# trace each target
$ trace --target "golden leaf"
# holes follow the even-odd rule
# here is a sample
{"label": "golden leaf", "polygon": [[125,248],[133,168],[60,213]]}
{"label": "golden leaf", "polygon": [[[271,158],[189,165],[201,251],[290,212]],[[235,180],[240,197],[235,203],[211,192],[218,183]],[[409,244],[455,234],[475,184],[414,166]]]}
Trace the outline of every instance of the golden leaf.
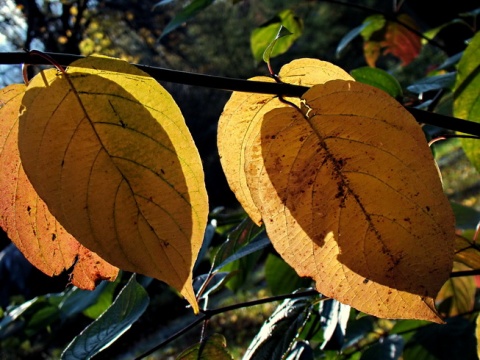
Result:
{"label": "golden leaf", "polygon": [[474,235],[473,236],[474,231],[468,231],[461,235],[456,234],[455,241],[455,253],[454,260],[463,264],[473,269],[480,269],[480,245],[476,241],[471,239]]}
{"label": "golden leaf", "polygon": [[31,81],[23,100],[24,110],[20,117],[19,148],[25,170],[36,190],[62,225],[81,243],[121,269],[144,274],[161,280],[178,289],[198,313],[198,306],[193,292],[191,271],[202,242],[208,213],[208,203],[200,157],[178,107],[170,95],[157,82],[142,71],[124,61],[101,57],[90,57],[73,63],[65,75],[52,70],[45,71]]}
{"label": "golden leaf", "polygon": [[[266,114],[261,127],[261,147],[263,162],[262,167],[247,175],[247,180],[273,245],[283,258],[302,276],[313,277],[319,292],[366,313],[385,318],[414,318],[442,322],[434,306],[434,297],[448,278],[452,267],[454,236],[454,215],[443,191],[431,153],[421,129],[414,119],[398,102],[382,91],[367,85],[350,81],[335,80],[313,87],[303,97],[302,113],[293,107],[275,109]],[[256,162],[259,149],[246,150],[245,160]]]}
{"label": "golden leaf", "polygon": [[[257,168],[252,163],[254,155],[250,158],[248,164],[245,161],[245,149],[253,147],[254,143],[260,141],[259,134],[264,114],[273,109],[288,106],[279,100],[277,96],[265,94],[258,94],[234,92],[225,106],[218,125],[218,148],[222,166],[230,187],[245,210],[256,224],[261,224],[261,215],[252,199],[251,193],[246,181],[245,168],[250,167],[250,172]],[[314,59],[298,59],[282,67],[279,73],[281,80],[286,83],[307,86],[311,86],[315,84],[320,84],[333,79],[339,79],[352,80],[351,76],[342,69],[330,63]],[[273,78],[265,77],[256,77],[249,80],[273,82]],[[288,100],[300,106],[299,98],[287,98]],[[255,159],[257,162],[262,160],[260,151]]]}
{"label": "golden leaf", "polygon": [[[2,170],[0,174],[0,225],[7,233],[10,239],[30,262],[41,271],[50,276],[57,275],[70,268],[74,265],[71,278],[71,283],[79,288],[93,290],[100,280],[115,280],[119,269],[111,265],[78,243],[56,220],[36,193],[25,174],[21,163],[17,145],[18,129],[18,113],[25,90],[25,85],[15,84],[0,90],[0,96],[2,121],[0,123],[0,165]],[[89,266],[82,266],[89,260]]]}
{"label": "golden leaf", "polygon": [[[435,300],[438,305],[439,312],[448,317],[451,317],[467,313],[473,310],[475,301],[476,287],[474,276],[463,276],[461,277],[453,277],[447,280],[440,290]],[[472,269],[461,263],[454,262],[453,267],[453,272],[458,271],[467,271]]]}

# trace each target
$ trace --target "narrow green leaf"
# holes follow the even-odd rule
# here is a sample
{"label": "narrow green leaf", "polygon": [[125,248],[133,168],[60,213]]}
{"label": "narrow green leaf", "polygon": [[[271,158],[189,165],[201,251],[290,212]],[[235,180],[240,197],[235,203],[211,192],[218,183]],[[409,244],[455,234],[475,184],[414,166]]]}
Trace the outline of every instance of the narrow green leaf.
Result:
{"label": "narrow green leaf", "polygon": [[379,14],[376,15],[373,15],[366,18],[363,22],[363,24],[367,26],[365,26],[360,33],[364,40],[365,41],[371,40],[370,39],[374,33],[384,28],[386,24],[386,20],[384,16]]}
{"label": "narrow green leaf", "polygon": [[174,17],[166,26],[163,31],[161,37],[162,38],[176,29],[184,23],[194,17],[203,10],[212,4],[215,0],[193,0],[177,14]]}
{"label": "narrow green leaf", "polygon": [[[480,32],[477,32],[465,50],[457,68],[457,77],[455,85],[453,108],[454,116],[463,119],[480,122],[480,102],[478,100],[480,85],[480,58],[478,55],[480,52]],[[480,171],[480,144],[479,140],[469,139],[461,139],[462,146],[468,158],[478,171]]]}
{"label": "narrow green leaf", "polygon": [[446,74],[431,76],[427,77],[420,80],[407,87],[407,90],[414,93],[420,94],[428,91],[444,89],[452,89],[455,82],[456,72],[451,72]]}
{"label": "narrow green leaf", "polygon": [[45,306],[35,313],[29,320],[25,328],[25,332],[28,336],[32,336],[41,330],[44,329],[59,319],[59,312],[57,306]]}
{"label": "narrow green leaf", "polygon": [[246,218],[233,230],[229,234],[226,242],[224,242],[217,252],[213,261],[214,266],[214,270],[217,270],[232,262],[237,260],[252,253],[261,250],[270,244],[269,240],[266,236],[265,230],[262,228],[257,226],[250,218]]}
{"label": "narrow green leaf", "polygon": [[61,358],[70,360],[77,359],[82,360],[89,359],[93,356],[107,347],[125,332],[129,329],[132,324],[141,316],[147,307],[149,302],[149,298],[147,293],[143,287],[136,282],[134,273],[129,281],[121,291],[110,308],[104,312],[101,316],[86,328],[77,336],[72,341],[63,352]]}
{"label": "narrow green leaf", "polygon": [[285,354],[297,336],[299,330],[304,324],[306,320],[307,309],[311,306],[312,297],[304,297],[302,298],[285,300],[274,312],[270,317],[263,325],[260,331],[252,341],[245,354],[242,360],[263,359],[267,359],[271,360],[282,359]]}
{"label": "narrow green leaf", "polygon": [[351,73],[352,76],[356,81],[374,86],[386,92],[390,95],[395,98],[401,98],[403,95],[402,87],[401,86],[397,79],[382,69],[365,66],[352,70]]}
{"label": "narrow green leaf", "polygon": [[[83,311],[93,305],[99,298],[107,287],[113,283],[106,281],[102,281],[93,291],[83,290],[75,287],[65,294],[65,298],[61,302],[58,307],[61,312],[63,317],[66,318],[70,317]],[[118,279],[114,282],[118,284]]]}
{"label": "narrow green leaf", "polygon": [[114,298],[114,292],[118,284],[121,277],[119,276],[115,282],[108,282],[104,288],[96,299],[96,301],[83,311],[84,315],[94,320],[97,318],[112,305]]}
{"label": "narrow green leaf", "polygon": [[36,297],[27,301],[20,305],[14,307],[6,311],[3,317],[0,322],[0,340],[8,336],[12,327],[12,324],[16,321],[28,310],[32,308],[36,304],[42,300],[38,297]]}
{"label": "narrow green leaf", "polygon": [[336,51],[336,56],[337,58],[341,57],[344,51],[349,44],[358,36],[362,33],[362,31],[370,24],[367,22],[349,31],[340,41],[337,46]]}
{"label": "narrow green leaf", "polygon": [[338,338],[336,343],[342,344],[345,336],[347,324],[349,317],[351,307],[341,303],[333,299],[323,301],[319,304],[320,324],[323,331],[323,341],[319,348],[324,349],[327,344],[336,333]]}

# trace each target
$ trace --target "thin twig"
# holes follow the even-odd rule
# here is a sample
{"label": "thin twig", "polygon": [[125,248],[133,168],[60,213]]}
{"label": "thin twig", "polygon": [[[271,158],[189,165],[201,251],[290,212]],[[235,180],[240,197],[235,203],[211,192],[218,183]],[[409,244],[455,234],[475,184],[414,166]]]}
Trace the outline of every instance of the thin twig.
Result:
{"label": "thin twig", "polygon": [[201,310],[201,312],[198,319],[197,319],[168,338],[134,359],[136,360],[140,360],[166,345],[184,334],[203,322],[208,320],[212,317],[216,315],[230,311],[249,307],[272,302],[281,301],[288,299],[292,299],[317,295],[320,294],[314,290],[306,290],[306,291],[295,293],[276,296],[241,303],[210,310]]}
{"label": "thin twig", "polygon": [[[193,73],[143,65],[134,65],[159,81],[178,83],[188,85],[212,88],[228,91],[233,91],[279,95],[282,96],[301,97],[310,87],[281,83],[254,81]],[[456,118],[426,111],[410,107],[405,107],[416,119],[420,123],[432,125],[453,131],[458,131],[468,134],[480,136],[480,124],[475,122]],[[51,64],[42,58],[37,56],[30,56],[24,52],[8,52],[4,53],[0,53],[0,64],[19,64],[26,63],[34,65],[40,65]],[[83,58],[83,56],[54,53],[45,53],[65,67],[74,61]]]}
{"label": "thin twig", "polygon": [[477,269],[473,270],[469,270],[452,272],[450,275],[450,278],[458,277],[462,277],[471,276],[480,275],[480,269]]}

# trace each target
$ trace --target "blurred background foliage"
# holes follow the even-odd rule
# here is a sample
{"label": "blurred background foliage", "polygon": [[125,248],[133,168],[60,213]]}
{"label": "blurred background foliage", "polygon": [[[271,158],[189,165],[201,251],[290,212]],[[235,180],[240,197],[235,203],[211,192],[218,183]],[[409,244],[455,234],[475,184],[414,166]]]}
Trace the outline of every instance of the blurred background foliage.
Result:
{"label": "blurred background foliage", "polygon": [[[311,57],[331,62],[349,71],[366,66],[362,37],[354,37],[338,55],[337,47],[342,39],[369,16],[378,12],[392,14],[396,1],[365,0],[360,2],[271,0],[214,0],[202,11],[163,37],[163,30],[189,2],[181,0],[0,0],[0,52],[25,49],[86,55],[94,53],[121,58],[134,63],[199,73],[244,79],[269,73],[266,64],[253,58],[250,39],[252,32],[270,22],[282,11],[289,10],[302,22],[302,34],[285,53],[270,59],[274,71],[293,59]],[[222,270],[230,273],[226,283],[210,301],[209,306],[223,306],[255,298],[287,293],[312,284],[300,278],[277,256],[271,246],[257,243],[249,256],[235,258],[235,252],[250,244],[258,233],[243,239],[240,234],[250,226],[227,184],[220,166],[216,145],[217,121],[231,92],[173,83],[162,83],[173,96],[182,110],[202,157],[210,200],[212,232],[205,250],[205,257],[199,260],[195,275],[206,274],[214,260],[214,255],[224,242],[231,243],[223,258],[234,257]],[[73,296],[66,274],[51,280],[31,267],[4,235],[0,240],[0,359],[57,359],[66,345],[111,303],[131,274],[123,274],[117,282],[104,287],[95,300],[79,294],[77,309],[66,308],[64,300]],[[446,328],[415,322],[396,322],[352,315],[344,346],[345,358],[378,359],[389,349],[397,349],[398,337],[403,335],[405,359],[476,359],[473,317],[478,306],[477,284],[470,278],[459,285],[451,284],[452,289],[464,288],[464,305],[471,317],[453,317]],[[376,65],[395,77],[404,91],[404,98],[414,104],[426,101],[406,88],[450,57],[463,51],[473,31],[456,19],[461,13],[478,8],[478,1],[460,0],[440,6],[437,1],[398,1],[402,10],[412,17],[422,32],[450,23],[436,35],[434,45],[426,44],[414,61],[406,65],[393,55],[381,57]],[[149,308],[115,344],[95,357],[99,359],[128,358],[154,346],[193,320],[190,311],[174,292],[161,282],[143,280],[150,297]],[[460,141],[453,139],[435,146],[436,157],[444,178],[445,191],[451,200],[459,204],[456,213],[462,215],[468,230],[478,221],[480,178],[462,151]],[[210,321],[209,330],[226,336],[229,351],[237,358],[243,354],[248,343],[275,308],[275,304],[264,304],[259,306],[218,315]],[[201,329],[197,328],[162,350],[155,358],[172,359],[190,344],[198,342]],[[0,65],[1,86],[21,81],[21,67]],[[447,94],[436,109],[451,116],[452,99]],[[337,344],[330,343],[319,358],[336,359]],[[32,299],[16,319],[8,319],[12,306],[25,304]],[[452,305],[444,303],[442,311],[452,315]]]}

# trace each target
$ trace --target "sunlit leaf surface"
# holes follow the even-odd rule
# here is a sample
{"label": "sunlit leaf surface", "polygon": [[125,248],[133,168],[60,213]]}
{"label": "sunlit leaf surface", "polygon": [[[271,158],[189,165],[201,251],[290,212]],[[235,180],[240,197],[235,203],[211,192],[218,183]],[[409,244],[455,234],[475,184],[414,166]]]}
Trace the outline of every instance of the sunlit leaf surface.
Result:
{"label": "sunlit leaf surface", "polygon": [[[455,86],[453,109],[454,116],[471,121],[480,122],[480,100],[478,102],[480,85],[480,73],[478,70],[480,66],[480,59],[478,55],[480,50],[480,32],[477,32],[470,42],[463,54],[458,66],[457,76]],[[477,139],[461,139],[462,146],[467,156],[478,171],[480,171],[480,141]]]}
{"label": "sunlit leaf surface", "polygon": [[[278,108],[266,114],[261,127],[262,166],[247,174],[247,182],[273,245],[285,260],[302,276],[313,277],[319,292],[372,315],[390,318],[414,318],[442,322],[435,310],[433,300],[443,283],[448,279],[452,266],[454,238],[454,215],[443,191],[431,153],[421,129],[414,119],[399,103],[382,91],[367,85],[350,81],[336,80],[314,87],[303,96],[302,112],[293,107]],[[245,160],[255,162],[258,157],[258,148],[246,149]]]}
{"label": "sunlit leaf surface", "polygon": [[[250,158],[247,164],[245,160],[245,151],[252,148],[253,143],[260,142],[259,134],[264,114],[273,109],[286,106],[275,95],[234,92],[226,105],[219,121],[218,130],[218,148],[221,159],[222,166],[230,186],[237,198],[251,218],[258,225],[261,221],[261,215],[253,201],[246,179],[246,167],[251,168],[249,172],[256,168],[255,162],[262,162],[262,155],[259,147],[254,147],[259,150],[254,159]],[[342,69],[330,63],[314,59],[299,59],[284,65],[280,71],[279,75],[283,82],[307,86],[311,86],[315,84],[320,84],[333,79],[352,79],[352,77]],[[270,77],[257,77],[250,80],[273,82]],[[287,98],[292,102],[300,105],[299,99]]]}
{"label": "sunlit leaf surface", "polygon": [[1,116],[0,129],[0,165],[2,170],[0,174],[0,225],[7,233],[10,239],[33,265],[46,274],[52,276],[69,269],[74,265],[71,278],[72,284],[80,288],[92,290],[101,279],[115,280],[119,269],[111,265],[92,252],[81,245],[61,226],[51,214],[44,202],[40,199],[26,176],[21,163],[17,144],[18,132],[18,114],[23,95],[26,89],[25,85],[11,85],[0,91],[0,112]]}
{"label": "sunlit leaf surface", "polygon": [[101,57],[90,57],[73,63],[65,75],[52,69],[43,72],[33,79],[23,99],[23,111],[20,118],[19,147],[24,168],[35,189],[61,224],[80,242],[119,268],[147,275],[166,282],[181,292],[197,311],[192,285],[191,270],[202,242],[208,211],[208,204],[200,158],[178,107],[170,95],[151,77],[124,61]]}

